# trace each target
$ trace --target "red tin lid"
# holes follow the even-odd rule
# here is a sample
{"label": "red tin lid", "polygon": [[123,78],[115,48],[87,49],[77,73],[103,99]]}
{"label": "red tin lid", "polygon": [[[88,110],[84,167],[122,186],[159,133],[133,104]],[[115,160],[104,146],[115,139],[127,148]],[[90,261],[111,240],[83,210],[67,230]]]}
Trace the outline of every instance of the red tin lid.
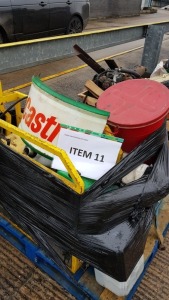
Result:
{"label": "red tin lid", "polygon": [[145,125],[151,124],[162,118],[166,116],[169,110],[169,90],[163,84],[147,79],[134,79],[132,80],[127,80],[117,84],[109,88],[102,93],[97,102],[97,107],[100,109],[105,110],[110,112],[110,116],[108,120],[109,123],[123,127],[141,127]]}

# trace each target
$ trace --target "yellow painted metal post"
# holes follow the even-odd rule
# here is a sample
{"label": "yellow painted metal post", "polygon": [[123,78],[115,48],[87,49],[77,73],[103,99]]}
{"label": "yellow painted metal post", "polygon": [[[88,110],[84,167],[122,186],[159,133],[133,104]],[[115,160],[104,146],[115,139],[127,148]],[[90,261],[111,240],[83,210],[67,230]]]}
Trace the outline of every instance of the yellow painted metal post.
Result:
{"label": "yellow painted metal post", "polygon": [[0,80],[0,97],[2,97],[2,82]]}
{"label": "yellow painted metal post", "polygon": [[[15,134],[28,141],[53,154],[54,155],[58,156],[64,165],[71,177],[73,181],[73,182],[70,181],[65,178],[54,172],[56,177],[60,178],[64,183],[78,193],[81,194],[84,192],[84,183],[81,177],[75,168],[72,162],[67,154],[64,150],[57,147],[48,142],[47,142],[28,133],[22,130],[11,124],[10,124],[3,120],[0,120],[0,127],[4,128],[6,130]],[[50,174],[51,173],[50,169],[46,168],[44,169],[48,170]],[[39,163],[39,165],[43,168],[45,167]]]}

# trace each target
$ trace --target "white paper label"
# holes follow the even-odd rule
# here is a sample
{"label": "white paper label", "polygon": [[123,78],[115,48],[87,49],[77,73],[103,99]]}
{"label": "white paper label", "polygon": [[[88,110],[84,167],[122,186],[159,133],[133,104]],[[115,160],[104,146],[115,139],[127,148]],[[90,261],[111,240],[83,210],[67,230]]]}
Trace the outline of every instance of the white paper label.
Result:
{"label": "white paper label", "polygon": [[[57,146],[65,150],[74,164],[74,165],[79,172],[81,176],[97,180],[116,164],[117,158],[122,144],[120,142],[114,141],[99,137],[67,129],[62,128],[59,135],[58,142]],[[52,164],[52,168],[59,170],[66,171],[64,166],[58,157],[54,157]]]}

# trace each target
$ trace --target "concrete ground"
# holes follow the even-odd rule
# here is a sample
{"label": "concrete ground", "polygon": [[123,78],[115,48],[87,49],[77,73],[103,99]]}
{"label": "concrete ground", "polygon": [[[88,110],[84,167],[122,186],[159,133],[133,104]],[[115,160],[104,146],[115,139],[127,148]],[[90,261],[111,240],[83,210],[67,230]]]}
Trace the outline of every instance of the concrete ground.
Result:
{"label": "concrete ground", "polygon": [[22,254],[15,248],[0,236],[0,267],[1,271],[0,276],[0,300],[22,300],[24,299],[29,300],[74,300],[76,299],[68,293],[60,286],[46,274],[42,272]]}
{"label": "concrete ground", "polygon": [[90,19],[88,24],[85,30],[88,31],[99,29],[105,29],[113,27],[119,27],[131,25],[141,24],[157,22],[166,21],[164,20],[168,21],[169,13],[169,11],[163,9],[157,8],[154,10],[144,10],[140,15],[140,16],[127,17],[115,18],[110,18],[94,19]]}
{"label": "concrete ground", "polygon": [[[0,236],[0,299],[3,300],[76,300],[73,296],[66,291],[45,273],[41,271],[20,252]],[[163,250],[158,250],[153,260],[149,266],[145,274],[132,299],[133,300],[168,300],[169,292],[169,250],[169,231],[165,238]],[[108,291],[105,291],[100,298],[100,300],[125,300],[125,297],[117,297]],[[86,277],[83,278],[84,282],[88,280]],[[96,285],[97,289],[99,288],[97,283]],[[150,241],[148,246],[151,246]],[[86,300],[90,300],[87,297]]]}

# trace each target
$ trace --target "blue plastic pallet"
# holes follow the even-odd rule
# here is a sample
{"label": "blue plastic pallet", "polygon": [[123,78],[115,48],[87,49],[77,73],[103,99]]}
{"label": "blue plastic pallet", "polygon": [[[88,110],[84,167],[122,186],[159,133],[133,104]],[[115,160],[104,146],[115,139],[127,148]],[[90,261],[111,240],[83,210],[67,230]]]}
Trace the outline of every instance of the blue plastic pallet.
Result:
{"label": "blue plastic pallet", "polygon": [[90,277],[94,279],[94,272],[92,267],[87,267],[84,263],[82,266],[73,276],[72,278],[63,272],[50,258],[46,256],[44,252],[35,244],[21,232],[11,225],[12,224],[0,215],[0,235],[4,238],[20,251],[32,262],[43,271],[46,273],[71,294],[78,300],[85,300],[89,299],[98,300],[100,295],[99,292],[101,290],[100,294],[104,288],[100,287],[98,290],[98,284],[96,283],[97,287],[93,289],[87,287],[82,278],[84,273]]}
{"label": "blue plastic pallet", "polygon": [[[8,241],[15,247],[20,251],[31,261],[38,267],[46,273],[71,294],[78,300],[85,300],[90,299],[95,300],[99,300],[101,295],[104,290],[95,280],[94,273],[94,269],[91,267],[86,268],[85,263],[74,275],[72,279],[60,269],[58,267],[50,258],[48,258],[40,248],[32,242],[22,233],[13,226],[7,220],[0,216],[0,235]],[[124,298],[127,300],[131,300],[145,273],[147,268],[151,262],[155,255],[158,249],[159,244],[157,240],[151,254],[145,263],[145,267],[143,272],[138,280],[132,289],[127,297]],[[164,236],[169,228],[169,223],[164,230],[163,234]],[[84,281],[84,277],[89,279]]]}

